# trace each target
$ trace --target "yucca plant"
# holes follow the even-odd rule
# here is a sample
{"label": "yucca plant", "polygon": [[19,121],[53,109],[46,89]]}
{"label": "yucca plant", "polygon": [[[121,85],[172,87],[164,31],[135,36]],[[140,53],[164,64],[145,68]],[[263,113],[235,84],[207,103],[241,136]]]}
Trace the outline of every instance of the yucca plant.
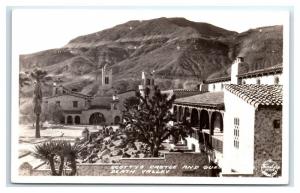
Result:
{"label": "yucca plant", "polygon": [[[71,143],[64,140],[58,140],[56,141],[51,141],[36,145],[34,151],[34,156],[38,158],[46,161],[50,164],[51,174],[54,176],[59,176],[63,175],[64,166],[69,164],[70,169],[71,167],[71,172],[66,175],[75,175],[77,171],[76,166],[77,168],[76,160],[81,149],[81,147],[80,146],[76,144],[72,145]],[[58,170],[56,169],[56,165],[58,165]]]}
{"label": "yucca plant", "polygon": [[57,151],[58,146],[57,142],[51,141],[49,142],[47,142],[35,145],[34,151],[34,155],[35,157],[43,160],[48,162],[50,166],[51,172],[52,175],[55,176],[59,175],[55,168],[55,161],[54,161]]}
{"label": "yucca plant", "polygon": [[66,143],[65,147],[64,148],[64,157],[65,155],[67,165],[71,168],[71,172],[66,174],[72,176],[76,174],[77,170],[76,166],[77,168],[76,160],[78,157],[79,152],[81,151],[81,146],[75,143],[74,145],[71,145],[71,143]]}

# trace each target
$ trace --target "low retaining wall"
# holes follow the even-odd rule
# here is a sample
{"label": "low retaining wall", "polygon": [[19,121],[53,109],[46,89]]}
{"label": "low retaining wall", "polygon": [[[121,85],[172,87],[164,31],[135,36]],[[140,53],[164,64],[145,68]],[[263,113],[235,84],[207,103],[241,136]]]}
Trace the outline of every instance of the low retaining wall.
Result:
{"label": "low retaining wall", "polygon": [[[197,153],[181,153],[174,152],[165,154],[165,157],[159,158],[122,158],[119,163],[113,163],[105,164],[107,163],[92,164],[86,163],[77,165],[77,176],[210,176],[210,169],[207,169],[208,164],[208,160],[205,154]],[[32,169],[28,163],[28,165],[24,163],[20,168],[20,175],[27,175],[36,176],[49,175],[51,174],[50,170],[44,170]]]}
{"label": "low retaining wall", "polygon": [[208,165],[207,157],[203,154],[197,153],[177,153],[167,153],[164,158],[124,158],[120,160],[120,163],[116,164],[78,164],[77,175],[82,176],[208,176],[209,172],[207,169],[203,169],[204,166]]}

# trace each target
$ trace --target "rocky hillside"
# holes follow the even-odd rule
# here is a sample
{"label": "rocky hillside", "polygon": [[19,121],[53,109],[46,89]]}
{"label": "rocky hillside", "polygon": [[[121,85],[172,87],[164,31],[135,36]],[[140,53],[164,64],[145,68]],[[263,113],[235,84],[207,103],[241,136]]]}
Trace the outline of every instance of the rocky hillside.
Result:
{"label": "rocky hillside", "polygon": [[243,55],[251,70],[277,65],[282,63],[282,47],[283,41],[282,30],[282,26],[263,27],[256,29],[251,29],[245,32],[241,33],[226,30],[207,23],[202,23],[189,21],[183,18],[160,18],[156,19],[141,21],[132,21],[101,31],[72,39],[68,44],[59,49],[53,49],[31,54],[20,56],[20,67],[21,71],[30,71],[37,67],[40,67],[46,70],[51,74],[62,79],[64,85],[75,88],[83,93],[94,94],[97,90],[98,84],[94,77],[101,74],[100,69],[105,63],[113,68],[113,85],[121,92],[129,89],[136,88],[139,83],[141,76],[141,71],[150,71],[155,70],[157,83],[164,89],[173,88],[194,88],[198,81],[204,79],[228,75],[230,69],[230,65],[237,55]]}

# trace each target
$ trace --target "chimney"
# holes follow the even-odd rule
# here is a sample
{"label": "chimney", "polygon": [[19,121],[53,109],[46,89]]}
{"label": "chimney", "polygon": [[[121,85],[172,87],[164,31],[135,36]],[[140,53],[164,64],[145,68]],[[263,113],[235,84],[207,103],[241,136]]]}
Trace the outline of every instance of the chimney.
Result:
{"label": "chimney", "polygon": [[58,90],[57,83],[55,82],[53,83],[52,92],[53,97],[54,96],[58,94]]}
{"label": "chimney", "polygon": [[244,62],[244,58],[242,57],[237,57],[235,61],[233,63],[231,67],[231,84],[240,84],[240,82],[237,76],[239,73],[240,64]]}

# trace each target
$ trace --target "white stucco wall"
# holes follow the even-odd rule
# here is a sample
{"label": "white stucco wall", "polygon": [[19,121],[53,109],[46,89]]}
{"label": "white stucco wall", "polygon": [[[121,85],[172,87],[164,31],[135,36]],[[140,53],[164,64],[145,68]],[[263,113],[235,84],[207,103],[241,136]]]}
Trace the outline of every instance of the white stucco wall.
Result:
{"label": "white stucco wall", "polygon": [[194,138],[189,136],[189,137],[186,138],[187,142],[187,146],[189,150],[192,150],[192,145],[195,145],[195,152],[200,152],[200,148],[199,141],[198,140]]}
{"label": "white stucco wall", "polygon": [[[208,91],[211,92],[217,92],[222,91],[226,88],[224,88],[225,84],[230,84],[230,81],[224,81],[226,82],[222,82],[212,83],[208,84]],[[215,84],[215,88],[213,88],[214,86]],[[223,89],[222,87],[223,84]]]}
{"label": "white stucco wall", "polygon": [[[224,102],[226,110],[224,114],[224,130],[223,153],[223,159],[224,159],[222,164],[223,168],[222,173],[224,174],[228,174],[232,173],[231,170],[235,170],[239,174],[253,174],[254,156],[254,126],[255,112],[255,108],[237,96],[224,89]],[[234,118],[239,118],[239,148],[234,147]]]}
{"label": "white stucco wall", "polygon": [[241,79],[243,84],[245,80],[245,84],[257,84],[257,79],[260,79],[260,84],[262,84],[273,85],[275,82],[275,77],[278,77],[279,79],[279,83],[277,84],[282,84],[283,78],[282,80],[282,76],[281,74],[277,74],[275,75],[271,75],[261,76],[250,78]]}

